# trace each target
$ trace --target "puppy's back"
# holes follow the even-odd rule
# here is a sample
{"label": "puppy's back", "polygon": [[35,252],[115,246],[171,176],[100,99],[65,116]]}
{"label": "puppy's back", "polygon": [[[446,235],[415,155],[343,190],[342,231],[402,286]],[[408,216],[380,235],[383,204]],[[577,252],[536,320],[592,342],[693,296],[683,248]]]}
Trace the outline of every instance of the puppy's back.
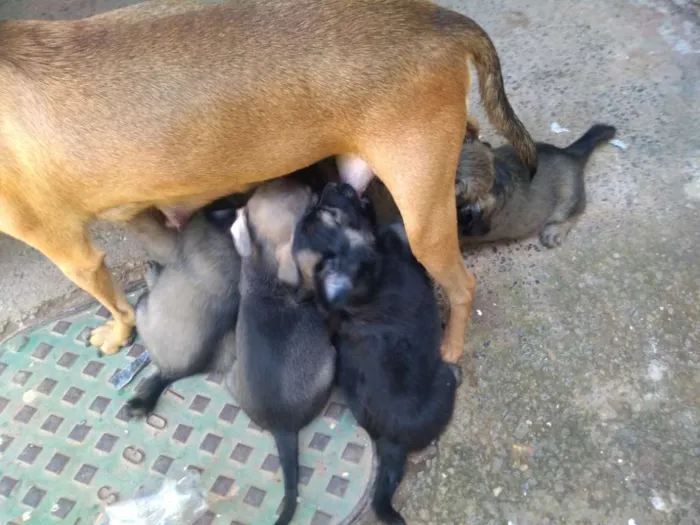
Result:
{"label": "puppy's back", "polygon": [[229,234],[213,225],[203,212],[198,212],[179,235],[172,258],[162,271],[154,287],[149,290],[146,305],[137,309],[137,327],[147,346],[152,352],[168,357],[163,360],[163,368],[186,368],[191,359],[202,359],[200,348],[208,346],[214,351],[226,333],[232,330],[235,325],[239,299],[238,286],[240,271],[240,260]]}

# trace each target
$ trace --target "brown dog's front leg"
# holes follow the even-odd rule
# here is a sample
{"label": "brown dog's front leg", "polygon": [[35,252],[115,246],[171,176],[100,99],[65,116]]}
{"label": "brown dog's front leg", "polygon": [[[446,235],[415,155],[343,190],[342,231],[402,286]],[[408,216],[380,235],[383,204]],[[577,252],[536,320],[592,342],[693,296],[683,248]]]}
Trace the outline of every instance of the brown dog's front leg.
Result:
{"label": "brown dog's front leg", "polygon": [[48,257],[78,286],[90,294],[109,310],[114,319],[94,329],[90,337],[90,344],[100,349],[103,354],[114,354],[123,346],[127,345],[131,337],[135,321],[134,311],[120,286],[114,282],[111,274],[104,263],[104,254],[96,249],[87,237],[83,229],[55,225],[60,236],[33,235],[29,238],[22,239]]}
{"label": "brown dog's front leg", "polygon": [[[413,134],[413,142],[397,140],[387,141],[386,150],[377,147],[370,163],[389,190],[402,216],[412,251],[434,280],[444,289],[450,304],[450,314],[445,330],[441,352],[444,360],[455,364],[462,358],[466,329],[470,315],[472,299],[477,280],[464,264],[459,247],[457,225],[455,187],[456,168],[463,137],[464,123],[457,119],[450,123],[454,133],[447,135]],[[467,359],[465,363],[472,384],[476,383],[473,359]],[[406,143],[410,147],[397,152],[395,144]],[[441,129],[435,125],[424,129]],[[442,128],[449,130],[449,125]]]}

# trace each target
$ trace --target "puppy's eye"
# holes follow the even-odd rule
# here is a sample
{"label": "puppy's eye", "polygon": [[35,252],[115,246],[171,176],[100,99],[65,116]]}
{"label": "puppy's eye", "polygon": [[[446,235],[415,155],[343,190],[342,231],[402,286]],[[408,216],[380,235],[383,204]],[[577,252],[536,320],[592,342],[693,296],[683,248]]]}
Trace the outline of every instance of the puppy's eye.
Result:
{"label": "puppy's eye", "polygon": [[354,189],[350,185],[346,184],[343,184],[341,188],[341,194],[345,197],[349,199],[355,198],[356,197],[356,193]]}

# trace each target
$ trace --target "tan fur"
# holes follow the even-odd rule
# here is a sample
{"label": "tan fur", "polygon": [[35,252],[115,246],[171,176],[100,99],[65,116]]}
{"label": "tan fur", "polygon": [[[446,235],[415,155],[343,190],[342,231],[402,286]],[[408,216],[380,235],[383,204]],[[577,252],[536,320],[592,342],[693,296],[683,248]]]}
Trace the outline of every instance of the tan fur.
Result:
{"label": "tan fur", "polygon": [[268,265],[276,269],[278,280],[294,286],[300,285],[299,270],[292,255],[292,248],[293,235],[296,223],[312,202],[312,194],[309,188],[292,179],[278,179],[262,185],[255,191],[232,227],[232,232],[237,249],[243,257],[254,255],[259,258],[260,263]]}
{"label": "tan fur", "polygon": [[388,187],[404,217],[412,249],[433,277],[445,288],[452,306],[443,355],[452,362],[460,358],[475,280],[463,265],[457,245],[453,180],[467,117],[466,100],[470,82],[467,60],[472,60],[478,72],[481,91],[490,121],[513,143],[530,166],[535,164],[531,139],[505,99],[497,54],[487,34],[471,19],[423,0],[239,0],[221,5],[156,1],[77,21],[5,21],[0,26],[0,229],[42,251],[71,279],[105,305],[115,318],[110,327],[95,330],[91,342],[110,354],[126,343],[134,322],[133,311],[105,268],[104,257],[85,236],[86,224],[98,218],[124,222],[153,205],[167,212],[193,210],[216,199],[337,155],[354,155],[364,160]]}

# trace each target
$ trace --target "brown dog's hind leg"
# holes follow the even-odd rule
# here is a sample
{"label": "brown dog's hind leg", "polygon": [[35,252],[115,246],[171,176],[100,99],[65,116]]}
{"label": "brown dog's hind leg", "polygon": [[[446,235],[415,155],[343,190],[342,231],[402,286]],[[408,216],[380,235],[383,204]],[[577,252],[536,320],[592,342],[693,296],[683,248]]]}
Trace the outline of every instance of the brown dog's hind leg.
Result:
{"label": "brown dog's hind leg", "polygon": [[[442,133],[439,138],[433,133],[412,134],[412,141],[390,141],[391,149],[384,150],[375,148],[370,163],[378,176],[387,186],[403,218],[412,251],[434,280],[444,289],[450,304],[450,312],[441,350],[444,361],[455,363],[462,357],[465,333],[471,310],[471,304],[477,280],[466,268],[459,248],[457,226],[455,187],[456,170],[463,137],[464,125],[463,121],[452,126],[434,127],[429,129],[453,130],[452,134]],[[473,385],[475,381],[473,361],[469,358],[465,364]],[[397,149],[396,144],[403,144],[407,147]]]}
{"label": "brown dog's hind leg", "polygon": [[2,230],[24,242],[41,252],[59,267],[64,274],[78,286],[90,294],[109,310],[113,317],[111,321],[93,330],[90,337],[90,344],[100,349],[103,354],[114,354],[130,340],[135,322],[135,314],[122,289],[114,282],[111,274],[104,263],[104,254],[95,248],[86,235],[84,224],[58,224],[54,216],[50,231],[39,226],[21,231],[14,231],[4,222]]}

